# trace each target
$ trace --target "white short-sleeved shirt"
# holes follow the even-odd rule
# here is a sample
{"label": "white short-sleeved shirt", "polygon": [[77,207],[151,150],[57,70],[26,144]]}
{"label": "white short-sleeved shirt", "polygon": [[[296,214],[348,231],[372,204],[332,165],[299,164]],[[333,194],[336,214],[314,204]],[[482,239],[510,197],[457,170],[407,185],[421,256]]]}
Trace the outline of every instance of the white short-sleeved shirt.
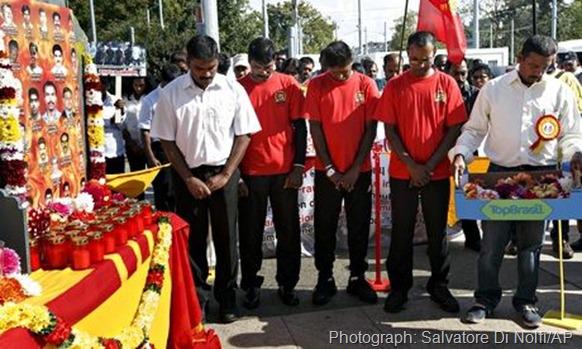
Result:
{"label": "white short-sleeved shirt", "polygon": [[150,132],[152,137],[168,141],[175,141],[190,169],[204,165],[217,166],[225,164],[231,152],[235,136],[255,133],[261,130],[260,124],[246,92],[238,82],[230,80],[223,75],[217,74],[210,85],[204,90],[195,85],[190,74],[184,74],[173,81],[162,89],[155,112]]}
{"label": "white short-sleeved shirt", "polygon": [[105,158],[113,158],[125,155],[124,154],[124,143],[122,133],[122,127],[119,125],[114,123],[113,120],[116,112],[116,108],[114,104],[116,100],[114,96],[107,92],[103,105],[102,115],[104,120],[105,140]]}
{"label": "white short-sleeved shirt", "polygon": [[[157,104],[162,87],[158,86],[157,88],[148,94],[142,99],[140,112],[139,115],[139,126],[140,130],[151,130],[152,121],[154,116],[154,112]],[[152,138],[152,141],[157,141],[158,139]]]}
{"label": "white short-sleeved shirt", "polygon": [[139,126],[139,119],[140,111],[142,104],[143,97],[137,100],[133,94],[128,98],[124,98],[125,107],[124,108],[125,113],[124,128],[129,132],[131,139],[135,142],[141,147],[142,143],[140,131]]}

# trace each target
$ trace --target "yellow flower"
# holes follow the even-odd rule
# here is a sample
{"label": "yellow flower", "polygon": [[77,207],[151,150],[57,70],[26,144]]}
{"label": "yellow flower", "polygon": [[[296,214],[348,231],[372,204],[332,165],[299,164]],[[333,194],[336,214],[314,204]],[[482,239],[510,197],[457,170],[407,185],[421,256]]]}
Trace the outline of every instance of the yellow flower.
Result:
{"label": "yellow flower", "polygon": [[15,117],[10,117],[4,118],[0,117],[0,141],[5,142],[15,142],[19,141],[22,137],[20,127],[18,121]]}
{"label": "yellow flower", "polygon": [[104,130],[103,127],[88,127],[87,133],[88,133],[89,144],[91,149],[98,148],[104,146],[105,142]]}
{"label": "yellow flower", "polygon": [[137,348],[145,339],[145,334],[141,329],[136,326],[131,326],[128,328],[123,329],[120,335],[115,338],[120,340],[122,344],[122,348]]}

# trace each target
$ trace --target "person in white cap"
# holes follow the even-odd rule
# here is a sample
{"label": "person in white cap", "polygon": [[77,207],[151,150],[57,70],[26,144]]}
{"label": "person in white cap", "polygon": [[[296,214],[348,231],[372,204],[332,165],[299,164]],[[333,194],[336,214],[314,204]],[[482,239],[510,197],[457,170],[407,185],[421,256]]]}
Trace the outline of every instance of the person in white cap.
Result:
{"label": "person in white cap", "polygon": [[233,57],[233,69],[236,79],[238,80],[244,77],[250,73],[250,67],[247,54],[238,54]]}

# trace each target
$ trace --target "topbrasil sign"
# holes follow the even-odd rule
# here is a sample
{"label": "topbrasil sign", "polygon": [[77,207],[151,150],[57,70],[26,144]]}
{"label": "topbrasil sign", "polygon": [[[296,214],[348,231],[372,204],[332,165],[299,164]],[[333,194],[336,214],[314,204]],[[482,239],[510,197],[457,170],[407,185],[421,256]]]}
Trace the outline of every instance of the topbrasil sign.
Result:
{"label": "topbrasil sign", "polygon": [[552,207],[543,201],[538,199],[534,199],[532,200],[492,200],[481,208],[482,213],[491,220],[529,220],[533,221],[538,220],[544,220],[553,212]]}

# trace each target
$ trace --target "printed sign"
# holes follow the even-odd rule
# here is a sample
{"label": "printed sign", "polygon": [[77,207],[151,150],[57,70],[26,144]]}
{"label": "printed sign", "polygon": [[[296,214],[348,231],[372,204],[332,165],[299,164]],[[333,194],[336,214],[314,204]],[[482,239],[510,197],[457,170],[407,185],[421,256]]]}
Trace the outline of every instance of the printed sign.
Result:
{"label": "printed sign", "polygon": [[483,207],[481,211],[491,220],[515,220],[519,221],[524,220],[545,220],[553,211],[549,205],[540,199],[535,200],[491,200],[485,205]]}
{"label": "printed sign", "polygon": [[146,49],[138,45],[133,45],[128,42],[98,42],[92,53],[94,62],[97,66],[98,74],[102,76],[146,76]]}

